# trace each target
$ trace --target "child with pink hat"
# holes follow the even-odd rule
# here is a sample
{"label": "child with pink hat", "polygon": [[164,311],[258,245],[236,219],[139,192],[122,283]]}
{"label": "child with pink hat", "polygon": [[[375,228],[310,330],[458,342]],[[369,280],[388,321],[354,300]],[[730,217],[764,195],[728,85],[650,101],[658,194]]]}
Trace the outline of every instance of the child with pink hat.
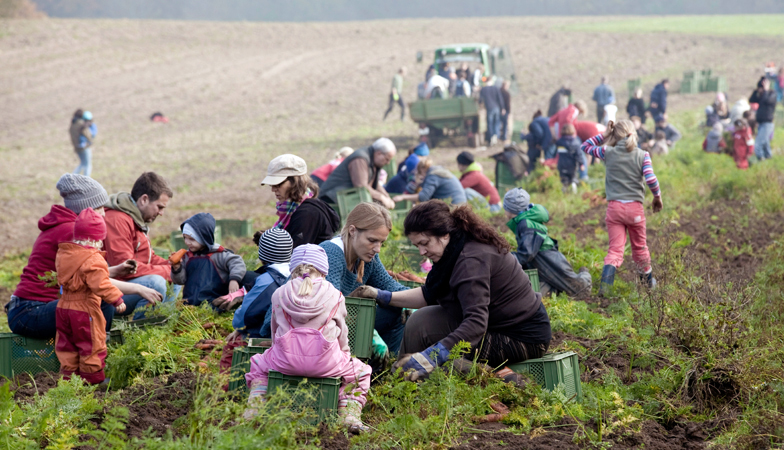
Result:
{"label": "child with pink hat", "polygon": [[290,264],[291,279],[273,294],[271,302],[271,321],[272,345],[270,349],[251,358],[250,372],[246,374],[246,382],[251,391],[248,402],[250,406],[245,415],[248,419],[257,413],[256,406],[263,401],[267,390],[269,370],[274,370],[287,375],[310,377],[339,377],[343,379],[339,395],[339,415],[350,431],[356,433],[368,429],[361,421],[361,413],[370,384],[371,367],[356,358],[351,358],[346,321],[347,312],[344,295],[325,279],[329,270],[328,258],[323,248],[309,243],[294,249]]}

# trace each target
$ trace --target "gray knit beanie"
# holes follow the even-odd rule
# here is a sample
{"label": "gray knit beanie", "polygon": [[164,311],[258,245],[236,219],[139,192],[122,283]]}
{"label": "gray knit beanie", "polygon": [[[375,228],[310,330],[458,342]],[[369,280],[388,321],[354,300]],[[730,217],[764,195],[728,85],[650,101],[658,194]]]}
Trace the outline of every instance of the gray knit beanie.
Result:
{"label": "gray knit beanie", "polygon": [[64,200],[65,207],[78,214],[83,210],[87,208],[100,208],[110,201],[107,192],[101,185],[90,177],[78,174],[67,173],[61,176],[56,185],[57,188]]}
{"label": "gray knit beanie", "polygon": [[503,208],[508,212],[512,214],[517,215],[526,210],[529,209],[530,203],[530,195],[524,189],[517,187],[507,192],[504,197],[503,202]]}
{"label": "gray knit beanie", "polygon": [[279,228],[270,228],[263,233],[259,238],[258,253],[259,259],[265,263],[270,264],[288,263],[291,259],[293,246],[293,240],[286,230]]}

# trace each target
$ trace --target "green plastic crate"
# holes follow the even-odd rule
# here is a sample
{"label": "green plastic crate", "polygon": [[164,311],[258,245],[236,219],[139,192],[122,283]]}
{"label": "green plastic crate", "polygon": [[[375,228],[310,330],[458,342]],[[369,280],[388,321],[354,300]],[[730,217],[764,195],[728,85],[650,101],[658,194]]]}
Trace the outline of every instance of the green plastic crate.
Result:
{"label": "green plastic crate", "polygon": [[775,111],[775,115],[774,122],[780,126],[784,126],[784,109],[778,109]]}
{"label": "green plastic crate", "polygon": [[399,280],[398,282],[402,285],[404,286],[412,289],[417,288],[424,286],[424,283],[414,282],[416,281]]}
{"label": "green plastic crate", "polygon": [[166,259],[168,259],[171,254],[170,250],[166,248],[157,247],[153,247],[153,250],[156,255]]}
{"label": "green plastic crate", "polygon": [[253,235],[254,231],[253,226],[253,220],[221,219],[216,221],[216,225],[220,227],[223,236],[249,237]]}
{"label": "green plastic crate", "polygon": [[423,260],[423,256],[421,255],[419,249],[415,246],[402,244],[399,248],[400,253],[404,259],[406,264],[411,272],[416,273],[420,273],[422,270],[420,264]]}
{"label": "green plastic crate", "polygon": [[391,179],[393,177],[397,174],[397,167],[396,158],[393,157],[388,164],[386,164],[383,168],[386,172],[388,177],[387,180]]}
{"label": "green plastic crate", "polygon": [[376,301],[372,299],[345,297],[345,305],[347,310],[346,325],[348,329],[348,339],[352,354],[358,358],[370,358],[376,312]]}
{"label": "green plastic crate", "polygon": [[[22,373],[28,373],[32,375],[42,372],[58,372],[61,367],[55,351],[55,339],[34,339],[11,333],[0,333],[0,377],[10,378]],[[109,334],[109,343],[122,345],[124,341],[122,330],[111,330]]]}
{"label": "green plastic crate", "polygon": [[[293,405],[292,410],[298,412],[308,409],[317,413],[317,419],[312,422],[316,423],[320,422],[337,413],[339,390],[342,383],[341,378],[308,378],[284,375],[275,371],[270,371],[269,376],[268,393],[273,393],[277,389],[282,389],[291,393],[293,397]],[[314,399],[307,398],[304,394],[298,394],[297,391],[302,381],[306,381],[304,387],[311,390]]]}
{"label": "green plastic crate", "polygon": [[156,316],[141,318],[143,319],[133,320],[133,315],[129,315],[127,316],[123,316],[123,319],[127,325],[132,326],[139,328],[144,328],[148,326],[162,326],[168,322],[168,317],[164,316]]}
{"label": "green plastic crate", "polygon": [[[229,391],[241,393],[244,395],[248,394],[245,377],[245,374],[250,371],[250,360],[253,355],[262,353],[268,349],[269,345],[252,346],[234,348],[232,362],[230,370]],[[271,345],[271,339],[267,342]]]}
{"label": "green plastic crate", "polygon": [[503,197],[503,196],[507,191],[517,187],[517,181],[505,162],[497,160],[495,170],[495,182],[499,195]]}
{"label": "green plastic crate", "polygon": [[685,79],[681,81],[680,94],[695,94],[700,92],[700,84],[701,80],[697,79]]}
{"label": "green plastic crate", "polygon": [[372,202],[372,198],[369,191],[363,187],[361,188],[354,188],[343,190],[337,193],[338,208],[341,219],[342,225],[345,225],[346,218],[353,209],[359,204],[365,202]]}
{"label": "green plastic crate", "polygon": [[540,290],[540,285],[539,281],[538,270],[536,269],[527,269],[529,270],[525,270],[525,272],[528,276],[531,283],[532,287],[535,292],[539,292]]}
{"label": "green plastic crate", "polygon": [[631,79],[627,81],[628,93],[630,99],[633,98],[635,93],[636,89],[640,87],[642,83],[640,78],[635,78],[637,79]]}
{"label": "green plastic crate", "polygon": [[404,201],[398,202],[395,203],[395,208],[390,211],[393,221],[397,221],[399,219],[404,219],[412,207],[412,203],[409,199]]}
{"label": "green plastic crate", "polygon": [[728,88],[727,82],[725,77],[717,76],[719,77],[710,78],[706,80],[705,85],[705,90],[702,92],[727,92]]}
{"label": "green plastic crate", "polygon": [[541,358],[528,360],[520,363],[509,365],[510,369],[518,373],[524,373],[528,374],[539,384],[545,389],[551,391],[556,387],[560,385],[564,385],[567,398],[574,397],[578,402],[582,400],[582,391],[581,387],[579,363],[577,354],[573,352],[562,352],[560,353],[548,354]]}
{"label": "green plastic crate", "polygon": [[[187,248],[184,242],[183,236],[181,230],[176,230],[171,232],[170,237],[170,241],[172,248],[176,251]],[[222,239],[222,230],[220,226],[216,226],[214,237],[214,241],[219,243]]]}

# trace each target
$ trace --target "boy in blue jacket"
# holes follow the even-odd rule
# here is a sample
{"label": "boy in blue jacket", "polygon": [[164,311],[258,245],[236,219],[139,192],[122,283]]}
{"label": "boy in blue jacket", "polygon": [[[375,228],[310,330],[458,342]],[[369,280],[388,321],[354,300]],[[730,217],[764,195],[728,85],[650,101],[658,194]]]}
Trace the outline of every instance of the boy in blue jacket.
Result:
{"label": "boy in blue jacket", "polygon": [[576,135],[576,131],[574,125],[566,123],[563,128],[561,137],[556,143],[558,158],[557,166],[564,191],[570,188],[575,194],[577,190],[576,178],[577,166],[581,165],[581,156],[580,147],[582,143]]}
{"label": "boy in blue jacket", "polygon": [[186,304],[197,306],[206,300],[211,304],[214,299],[233,293],[239,290],[246,276],[246,266],[242,258],[238,255],[216,243],[214,236],[216,221],[210,213],[198,213],[181,224],[181,228],[188,251],[179,262],[172,264],[172,281],[176,284],[184,285],[183,296]]}
{"label": "boy in blue jacket", "polygon": [[590,294],[592,283],[590,274],[586,268],[581,268],[579,273],[575,273],[571,265],[559,250],[557,241],[549,237],[547,228],[544,224],[549,221],[549,212],[541,205],[530,203],[530,196],[526,191],[518,187],[507,192],[504,198],[503,205],[506,215],[510,219],[507,225],[515,234],[518,244],[518,249],[514,254],[524,269],[537,269],[540,282],[540,292],[544,297],[552,293],[564,292],[571,296],[586,296]]}

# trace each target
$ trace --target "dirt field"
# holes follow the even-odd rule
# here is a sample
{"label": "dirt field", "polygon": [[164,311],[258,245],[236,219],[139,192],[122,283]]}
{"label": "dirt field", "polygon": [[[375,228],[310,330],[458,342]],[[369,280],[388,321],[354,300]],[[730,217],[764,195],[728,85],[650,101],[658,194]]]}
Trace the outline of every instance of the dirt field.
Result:
{"label": "dirt field", "polygon": [[[93,176],[111,192],[129,190],[135,178],[146,169],[159,172],[171,182],[176,192],[166,216],[153,227],[153,235],[167,233],[194,212],[209,211],[220,218],[254,218],[261,227],[273,212],[271,193],[258,186],[270,158],[289,151],[305,157],[311,167],[324,163],[343,145],[360,146],[383,134],[394,138],[401,146],[414,139],[416,128],[412,122],[382,121],[391,76],[401,64],[409,67],[404,99],[411,100],[437,45],[469,41],[511,46],[522,93],[512,104],[517,118],[527,119],[563,83],[570,83],[577,97],[588,99],[601,74],[608,74],[619,98],[625,99],[627,78],[642,77],[646,94],[665,75],[677,80],[683,70],[709,68],[728,77],[731,100],[748,95],[772,49],[783,45],[784,37],[714,37],[656,33],[639,35],[560,31],[562,26],[580,22],[574,18],[500,18],[496,19],[420,20],[299,24],[57,20],[0,21],[0,149],[0,207],[0,253],[30,247],[38,232],[34,224],[59,197],[54,185],[60,174],[74,169],[77,161],[66,134],[70,116],[79,107],[92,111],[100,134],[95,147]],[[671,95],[672,111],[710,103],[710,94],[687,96]],[[167,125],[148,121],[154,111],[163,111],[172,121]],[[438,150],[436,159],[451,162],[459,149]],[[426,61],[418,65],[413,57],[418,49],[424,52]]]}

